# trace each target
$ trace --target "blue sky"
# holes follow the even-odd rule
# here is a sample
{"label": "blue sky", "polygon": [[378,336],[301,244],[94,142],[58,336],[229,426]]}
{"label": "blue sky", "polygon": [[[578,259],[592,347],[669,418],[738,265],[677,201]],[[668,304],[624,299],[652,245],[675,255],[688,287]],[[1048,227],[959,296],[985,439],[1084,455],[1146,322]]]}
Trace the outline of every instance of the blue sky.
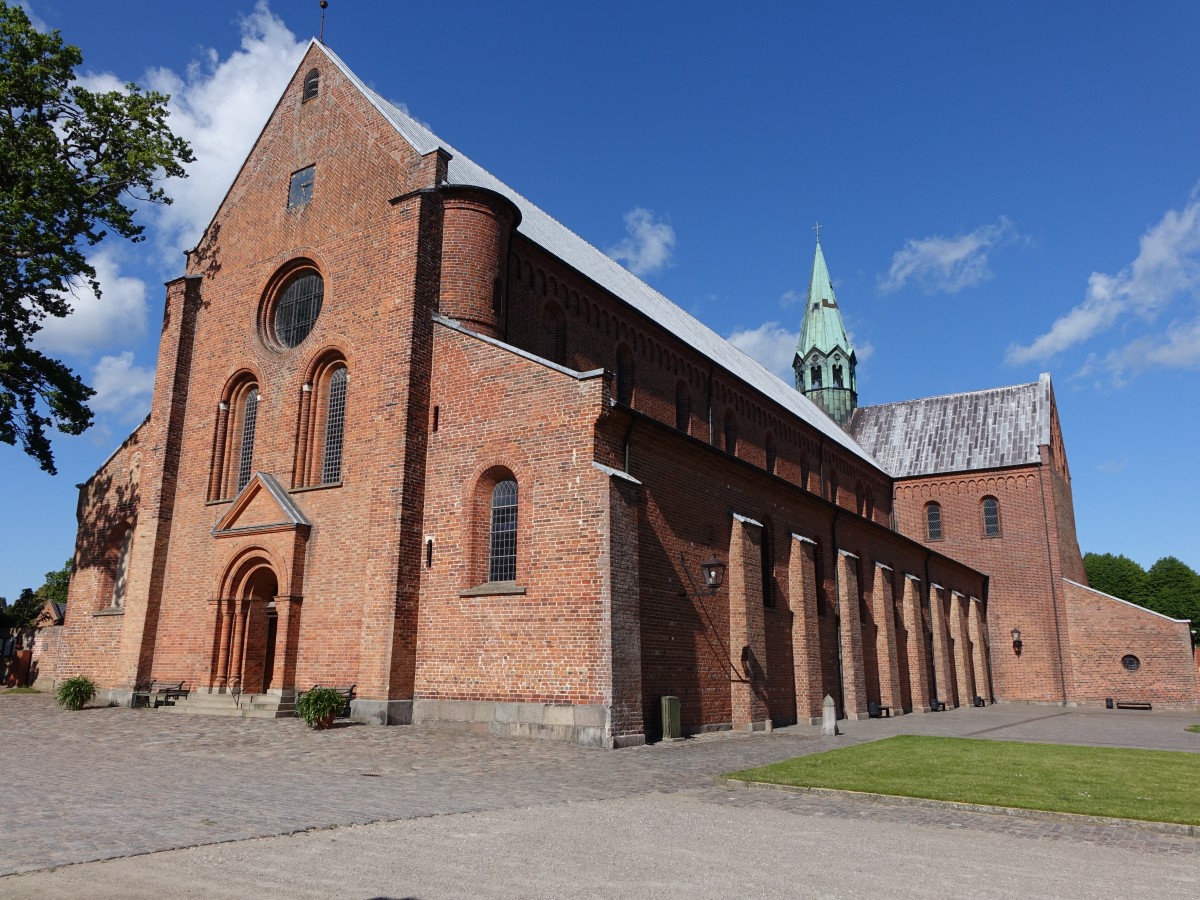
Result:
{"label": "blue sky", "polygon": [[[1200,505],[1200,482],[1190,467],[1200,442],[1200,95],[1200,4],[1119,4],[971,3],[676,4],[448,3],[436,5],[330,0],[325,39],[364,80],[595,245],[610,252],[666,295],[786,378],[811,264],[816,220],[846,322],[860,353],[859,393],[863,405],[1026,382],[1052,372],[1071,468],[1081,549],[1126,554],[1146,566],[1169,554],[1200,570],[1195,512]],[[56,436],[59,476],[47,476],[14,448],[4,447],[0,596],[14,597],[72,554],[76,491],[149,409],[164,281],[182,273],[183,256],[212,214],[320,21],[317,0],[149,4],[127,0],[34,0],[26,9],[82,49],[89,83],[140,82],[172,93],[174,127],[192,141],[198,159],[188,180],[168,187],[177,204],[145,213],[150,238],[139,245],[104,242],[96,259],[105,297],[78,296],[76,314],[44,331],[42,346],[63,357],[97,388],[97,425],[83,437]]]}

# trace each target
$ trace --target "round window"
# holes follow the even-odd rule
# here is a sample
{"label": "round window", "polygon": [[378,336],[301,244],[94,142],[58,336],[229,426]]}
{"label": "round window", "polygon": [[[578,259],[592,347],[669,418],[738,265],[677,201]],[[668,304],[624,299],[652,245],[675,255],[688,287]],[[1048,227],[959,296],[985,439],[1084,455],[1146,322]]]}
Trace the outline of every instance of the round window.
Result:
{"label": "round window", "polygon": [[308,336],[316,322],[320,312],[323,298],[323,278],[313,270],[304,270],[287,281],[277,295],[271,316],[272,328],[276,341],[285,347],[291,348],[297,346]]}
{"label": "round window", "polygon": [[1141,663],[1139,658],[1136,655],[1128,654],[1122,657],[1121,663],[1124,669],[1130,672],[1135,672],[1139,670]]}

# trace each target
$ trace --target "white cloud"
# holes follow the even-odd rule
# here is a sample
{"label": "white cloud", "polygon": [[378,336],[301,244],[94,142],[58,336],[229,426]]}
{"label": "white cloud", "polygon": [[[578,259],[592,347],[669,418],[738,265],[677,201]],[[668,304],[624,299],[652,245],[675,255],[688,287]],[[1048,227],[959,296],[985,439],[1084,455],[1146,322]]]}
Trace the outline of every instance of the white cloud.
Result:
{"label": "white cloud", "polygon": [[122,275],[111,248],[101,249],[90,261],[102,286],[102,295],[99,299],[85,282],[77,281],[69,299],[74,310],[65,318],[46,318],[36,340],[37,347],[56,353],[86,354],[113,346],[125,346],[145,335],[147,310],[145,283],[140,279]]}
{"label": "white cloud", "polygon": [[992,277],[988,254],[991,249],[1011,243],[1020,238],[1008,217],[1001,216],[995,224],[984,225],[968,233],[949,238],[938,236],[907,240],[904,247],[893,255],[892,264],[886,276],[879,278],[879,289],[885,293],[901,289],[912,282],[928,293],[954,293],[982,282]]}
{"label": "white cloud", "polygon": [[[1140,238],[1138,257],[1115,275],[1092,272],[1083,302],[1055,321],[1049,330],[1028,344],[1010,346],[1006,359],[1011,363],[1040,362],[1088,340],[1132,316],[1151,322],[1180,296],[1195,299],[1200,293],[1200,198],[1195,193],[1182,211],[1170,210]],[[1166,333],[1152,337],[1141,337],[1122,348],[1108,352],[1102,364],[1119,379],[1128,371],[1152,366],[1191,368],[1200,365],[1200,320],[1194,319],[1195,310],[1189,312],[1188,321],[1174,323]]]}
{"label": "white cloud", "polygon": [[785,383],[794,384],[795,377],[792,365],[798,340],[798,333],[790,331],[776,322],[767,322],[754,329],[736,329],[728,338],[729,342],[782,379]]}
{"label": "white cloud", "polygon": [[35,30],[44,33],[48,33],[49,29],[44,21],[36,14],[31,5],[27,0],[22,0],[15,5],[20,6],[30,20],[31,23]]}
{"label": "white cloud", "polygon": [[[253,11],[241,21],[242,33],[241,46],[223,61],[211,48],[202,59],[190,63],[182,75],[166,68],[152,69],[138,80],[147,88],[170,94],[169,123],[173,131],[190,142],[196,161],[188,167],[188,179],[169,179],[164,186],[174,205],[145,209],[150,232],[163,252],[163,265],[170,273],[182,269],[181,253],[194,246],[238,172],[308,44],[296,38],[263,0],[259,0]],[[92,90],[118,90],[125,80],[110,73],[88,74],[80,81]]]}
{"label": "white cloud", "polygon": [[153,390],[155,373],[153,369],[135,366],[133,351],[126,351],[114,356],[104,356],[96,363],[90,382],[96,393],[88,403],[94,412],[111,415],[119,421],[127,423],[137,421],[144,417],[149,410]]}
{"label": "white cloud", "polygon": [[1131,377],[1153,368],[1186,369],[1200,369],[1200,319],[1189,323],[1174,322],[1164,333],[1139,338],[1098,358],[1093,355],[1089,358],[1080,374],[1090,375],[1098,369],[1106,372],[1116,386],[1123,386]]}
{"label": "white cloud", "polygon": [[793,289],[789,289],[780,296],[779,301],[779,305],[784,308],[789,308],[793,306],[802,299],[800,292]]}
{"label": "white cloud", "polygon": [[628,212],[624,217],[627,235],[620,243],[609,249],[608,255],[615,260],[622,263],[635,275],[642,276],[657,272],[669,264],[676,241],[675,232],[669,224],[655,220],[653,211],[638,207]]}

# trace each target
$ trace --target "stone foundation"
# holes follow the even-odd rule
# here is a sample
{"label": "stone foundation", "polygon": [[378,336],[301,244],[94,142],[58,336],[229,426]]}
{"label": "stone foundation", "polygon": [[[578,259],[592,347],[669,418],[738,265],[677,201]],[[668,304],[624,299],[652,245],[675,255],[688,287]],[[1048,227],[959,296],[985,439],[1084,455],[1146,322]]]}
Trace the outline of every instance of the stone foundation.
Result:
{"label": "stone foundation", "polygon": [[609,707],[597,704],[583,705],[567,705],[490,701],[416,700],[412,702],[411,718],[414,724],[438,723],[474,732],[505,736],[516,736],[567,741],[589,747],[606,748],[636,746],[644,743],[644,735],[610,736],[609,731]]}

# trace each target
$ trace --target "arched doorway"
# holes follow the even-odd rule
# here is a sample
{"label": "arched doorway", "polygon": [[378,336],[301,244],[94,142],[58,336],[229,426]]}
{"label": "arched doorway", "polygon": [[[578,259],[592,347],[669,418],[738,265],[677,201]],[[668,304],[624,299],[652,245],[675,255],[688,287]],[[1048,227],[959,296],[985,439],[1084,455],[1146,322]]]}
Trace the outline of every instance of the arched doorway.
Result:
{"label": "arched doorway", "polygon": [[272,567],[263,560],[255,559],[242,564],[227,583],[230,596],[220,601],[215,638],[216,651],[213,669],[213,686],[218,691],[239,694],[260,694],[280,685],[276,684],[278,621],[276,598],[279,591],[278,579]]}

